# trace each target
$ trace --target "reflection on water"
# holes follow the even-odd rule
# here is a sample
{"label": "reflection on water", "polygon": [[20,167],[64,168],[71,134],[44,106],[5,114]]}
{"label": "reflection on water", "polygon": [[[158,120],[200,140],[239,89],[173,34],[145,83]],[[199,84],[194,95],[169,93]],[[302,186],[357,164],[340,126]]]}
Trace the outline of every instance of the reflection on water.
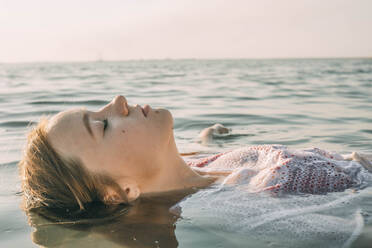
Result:
{"label": "reflection on water", "polygon": [[[175,192],[159,195],[156,197],[143,197],[137,201],[130,207],[123,206],[121,210],[125,210],[113,218],[110,215],[103,219],[72,221],[62,219],[55,215],[53,216],[45,211],[33,212],[28,213],[28,220],[30,225],[34,227],[32,234],[32,241],[36,244],[45,247],[130,247],[138,248],[147,247],[178,247],[178,242],[175,235],[176,222],[180,217],[180,213],[177,208],[173,211],[169,211],[175,204],[187,195],[196,192],[192,190],[181,192]],[[59,220],[53,222],[51,219]]]}

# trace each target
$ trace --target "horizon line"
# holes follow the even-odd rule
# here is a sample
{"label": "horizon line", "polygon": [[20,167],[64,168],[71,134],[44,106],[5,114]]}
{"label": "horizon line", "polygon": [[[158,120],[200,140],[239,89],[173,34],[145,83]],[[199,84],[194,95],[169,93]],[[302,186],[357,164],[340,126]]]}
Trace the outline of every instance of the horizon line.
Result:
{"label": "horizon line", "polygon": [[115,62],[119,62],[142,61],[155,61],[178,60],[296,60],[296,59],[300,60],[304,60],[319,59],[319,60],[326,59],[372,59],[372,56],[335,56],[331,57],[316,56],[312,57],[216,57],[194,58],[190,57],[180,58],[144,58],[122,59],[112,59],[104,60],[106,59],[86,60],[45,60],[23,61],[18,61],[8,62],[0,61],[0,64],[22,64],[43,63],[92,63]]}

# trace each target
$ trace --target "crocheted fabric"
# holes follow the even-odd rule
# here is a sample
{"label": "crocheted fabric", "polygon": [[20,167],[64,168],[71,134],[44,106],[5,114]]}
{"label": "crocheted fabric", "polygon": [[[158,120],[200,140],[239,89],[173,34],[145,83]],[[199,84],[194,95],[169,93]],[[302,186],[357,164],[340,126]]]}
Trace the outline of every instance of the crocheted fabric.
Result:
{"label": "crocheted fabric", "polygon": [[285,193],[306,193],[319,194],[337,191],[342,191],[348,188],[360,185],[364,181],[360,171],[365,169],[358,163],[354,161],[346,161],[340,154],[332,153],[316,148],[301,150],[291,150],[282,145],[260,145],[245,147],[228,152],[218,154],[197,160],[189,163],[190,166],[202,168],[205,171],[231,171],[231,174],[224,180],[224,184],[248,184],[248,190],[253,192],[268,191],[274,194]]}

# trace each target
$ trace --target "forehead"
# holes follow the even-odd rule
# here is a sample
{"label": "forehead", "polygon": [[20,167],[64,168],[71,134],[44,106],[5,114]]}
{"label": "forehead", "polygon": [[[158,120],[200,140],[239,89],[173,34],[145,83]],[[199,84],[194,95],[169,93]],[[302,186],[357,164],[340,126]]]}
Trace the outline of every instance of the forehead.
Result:
{"label": "forehead", "polygon": [[65,152],[70,153],[70,151],[77,148],[77,146],[81,146],[81,144],[88,134],[84,127],[82,119],[85,112],[85,109],[76,109],[72,110],[66,111],[60,113],[56,115],[51,118],[47,127],[48,139],[51,143],[53,147],[61,152]]}
{"label": "forehead", "polygon": [[82,120],[83,113],[86,111],[83,109],[74,109],[72,110],[64,111],[59,113],[51,118],[47,127],[48,133],[58,131],[59,129],[63,129],[76,126],[78,124],[82,124],[78,122]]}

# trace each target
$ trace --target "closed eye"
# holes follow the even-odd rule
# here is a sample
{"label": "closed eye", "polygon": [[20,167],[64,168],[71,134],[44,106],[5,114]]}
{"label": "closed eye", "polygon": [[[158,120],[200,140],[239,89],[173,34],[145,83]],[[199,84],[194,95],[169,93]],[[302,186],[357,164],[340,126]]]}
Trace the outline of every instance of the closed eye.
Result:
{"label": "closed eye", "polygon": [[107,129],[108,125],[108,119],[104,119],[103,122],[104,125],[103,130],[105,131]]}

